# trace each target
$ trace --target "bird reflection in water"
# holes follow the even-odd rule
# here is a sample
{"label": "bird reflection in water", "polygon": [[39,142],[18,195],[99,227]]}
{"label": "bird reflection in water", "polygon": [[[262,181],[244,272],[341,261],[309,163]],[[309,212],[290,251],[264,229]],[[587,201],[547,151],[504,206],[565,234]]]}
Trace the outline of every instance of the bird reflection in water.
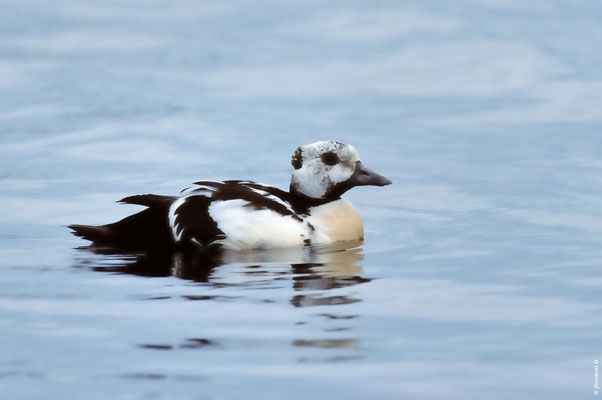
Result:
{"label": "bird reflection in water", "polygon": [[[247,269],[245,273],[250,276],[260,273],[265,277],[270,277],[270,265],[290,264],[293,277],[293,287],[296,291],[311,290],[325,290],[339,288],[369,281],[369,279],[361,277],[362,269],[360,264],[363,259],[361,242],[343,242],[332,245],[295,248],[213,253],[187,252],[124,252],[109,247],[89,246],[78,248],[80,255],[76,266],[90,268],[95,271],[151,277],[167,277],[172,276],[191,281],[220,284],[214,277],[216,269],[221,266],[235,264]],[[325,304],[323,301],[315,304]]]}
{"label": "bird reflection in water", "polygon": [[[289,303],[295,307],[330,306],[356,303],[362,301],[360,297],[338,291],[335,295],[328,295],[329,291],[369,282],[369,278],[363,277],[361,263],[364,258],[360,242],[346,242],[325,246],[315,246],[292,249],[275,249],[238,252],[227,252],[212,254],[184,252],[162,253],[123,253],[110,248],[93,246],[79,248],[80,256],[76,266],[104,272],[152,277],[175,277],[209,284],[214,287],[263,284],[277,281],[279,286],[286,279],[290,280],[293,292]],[[341,323],[347,324],[358,316],[351,313],[340,314],[336,312],[317,313],[312,316],[323,322],[325,337],[314,339],[301,338],[291,341],[292,346],[302,348],[331,349],[342,349],[353,350],[359,346],[357,339],[346,337],[330,337],[336,331],[349,331],[349,327],[341,326]],[[215,296],[198,293],[193,295],[181,296],[188,300],[215,300]],[[344,361],[355,359],[355,355],[338,356],[327,359],[333,361]],[[142,348],[153,349],[165,349],[164,345],[146,344]],[[304,324],[308,321],[298,321],[299,326]],[[304,358],[300,362],[309,361]],[[179,349],[185,347],[175,346]]]}

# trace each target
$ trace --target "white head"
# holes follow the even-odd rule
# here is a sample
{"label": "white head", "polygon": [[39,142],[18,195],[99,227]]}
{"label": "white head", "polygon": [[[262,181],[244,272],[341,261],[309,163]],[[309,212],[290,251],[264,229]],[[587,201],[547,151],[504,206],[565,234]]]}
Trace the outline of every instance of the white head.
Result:
{"label": "white head", "polygon": [[297,148],[292,159],[292,164],[295,169],[292,176],[291,185],[291,193],[318,200],[330,200],[335,199],[354,186],[369,185],[383,186],[392,183],[387,178],[372,172],[363,167],[357,151],[353,146],[332,140],[317,142]]}

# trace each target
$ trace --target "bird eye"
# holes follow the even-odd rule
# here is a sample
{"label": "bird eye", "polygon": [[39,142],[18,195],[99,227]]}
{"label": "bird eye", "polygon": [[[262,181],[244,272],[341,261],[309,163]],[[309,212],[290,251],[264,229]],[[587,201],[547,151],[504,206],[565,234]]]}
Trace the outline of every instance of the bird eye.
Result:
{"label": "bird eye", "polygon": [[322,162],[327,165],[331,166],[335,165],[340,162],[340,160],[338,156],[333,152],[327,152],[322,155]]}

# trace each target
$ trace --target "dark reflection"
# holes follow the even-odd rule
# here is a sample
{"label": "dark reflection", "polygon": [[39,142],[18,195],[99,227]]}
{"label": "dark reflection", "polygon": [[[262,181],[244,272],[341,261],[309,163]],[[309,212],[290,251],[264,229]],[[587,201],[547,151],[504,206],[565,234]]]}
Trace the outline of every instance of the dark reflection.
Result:
{"label": "dark reflection", "polygon": [[203,338],[194,338],[190,339],[187,339],[185,343],[179,345],[179,348],[190,349],[195,349],[216,345],[216,342],[213,341],[209,339]]}
{"label": "dark reflection", "polygon": [[220,302],[230,301],[240,298],[238,297],[232,296],[228,296],[206,295],[183,295],[182,298],[193,301],[206,301],[208,300]]}
{"label": "dark reflection", "polygon": [[341,363],[357,361],[362,359],[362,357],[357,355],[346,355],[344,356],[336,356],[324,358],[312,358],[304,357],[297,360],[300,363],[321,363],[325,362],[330,363]]}
{"label": "dark reflection", "polygon": [[[316,291],[340,288],[370,281],[360,276],[362,269],[359,263],[364,259],[360,248],[356,242],[320,247],[307,247],[296,249],[281,249],[257,250],[242,252],[206,253],[198,252],[151,252],[137,253],[125,252],[105,247],[92,246],[77,248],[82,252],[76,267],[90,268],[95,271],[153,277],[167,277],[171,276],[199,282],[208,282],[218,286],[228,286],[226,282],[212,281],[212,274],[217,267],[227,264],[243,265],[245,269],[244,273],[253,278],[267,277],[271,280],[276,279],[280,276],[284,279],[289,279],[292,271],[293,275],[293,288],[297,291]],[[214,296],[198,295],[200,296],[186,296],[190,300],[214,300]],[[271,264],[291,264],[291,270],[274,269]],[[332,304],[344,304],[348,302],[334,299]],[[97,255],[102,257],[88,257],[91,255]]]}
{"label": "dark reflection", "polygon": [[292,266],[293,273],[301,275],[293,278],[294,282],[294,288],[297,290],[327,290],[349,286],[370,281],[370,279],[359,277],[361,276],[325,276],[323,271],[319,269],[325,265],[322,264],[297,264]]}
{"label": "dark reflection", "polygon": [[328,305],[336,305],[349,304],[356,303],[362,300],[358,298],[354,298],[347,296],[333,296],[311,295],[295,295],[291,300],[291,304],[297,307],[319,306]]}
{"label": "dark reflection", "polygon": [[82,267],[89,267],[95,271],[135,275],[149,277],[165,277],[174,276],[179,278],[201,282],[207,282],[213,269],[221,264],[221,255],[190,252],[158,252],[138,253],[124,252],[110,248],[93,246],[77,248],[83,252],[106,256],[105,258],[94,260],[83,259],[78,265]]}
{"label": "dark reflection", "polygon": [[217,344],[215,341],[209,339],[203,338],[188,338],[184,342],[177,345],[167,344],[141,344],[136,347],[153,350],[164,350],[187,349],[198,349],[203,348],[209,346],[213,346]]}
{"label": "dark reflection", "polygon": [[356,348],[358,345],[358,341],[355,339],[319,339],[315,340],[296,340],[293,342],[293,346],[300,347],[329,348]]}
{"label": "dark reflection", "polygon": [[173,350],[174,347],[172,345],[154,344],[143,344],[138,346],[141,348],[142,348],[154,350]]}
{"label": "dark reflection", "polygon": [[160,380],[189,381],[203,381],[209,379],[203,376],[197,375],[184,375],[176,374],[170,375],[163,373],[155,373],[139,372],[137,373],[130,373],[118,375],[118,377],[123,379],[130,380],[153,380],[151,381]]}
{"label": "dark reflection", "polygon": [[[293,278],[293,286],[296,291],[307,291],[328,290],[350,286],[371,281],[370,279],[357,276],[348,276],[344,275],[340,276],[324,276],[319,270],[322,264],[301,264],[297,265],[293,265],[293,271],[297,273],[304,273],[304,275],[297,276]],[[330,305],[349,304],[361,301],[360,299],[354,298],[347,296],[328,296],[312,294],[306,295],[296,295],[291,299],[291,303],[296,307],[300,307],[324,305]]]}
{"label": "dark reflection", "polygon": [[338,320],[353,319],[357,318],[357,315],[339,315],[328,313],[319,314],[319,316],[321,316],[325,317],[329,319]]}
{"label": "dark reflection", "polygon": [[[363,259],[360,243],[340,243],[328,246],[316,246],[292,249],[278,249],[215,253],[188,252],[154,253],[125,253],[110,248],[94,246],[79,248],[81,256],[76,266],[90,268],[95,271],[153,277],[166,277],[173,276],[183,279],[209,283],[216,287],[222,287],[232,285],[265,285],[266,289],[278,288],[272,281],[277,280],[292,281],[292,287],[297,294],[291,296],[290,303],[296,307],[301,307],[350,304],[360,302],[360,298],[345,294],[327,295],[328,290],[343,288],[367,282],[371,279],[363,277],[360,263]],[[228,283],[226,279],[212,279],[216,268],[223,265],[233,265],[242,266],[245,275],[249,276],[249,282]],[[186,300],[201,301],[231,301],[240,297],[200,294],[182,295]],[[167,299],[171,296],[149,297],[147,300]],[[282,264],[290,264],[290,270],[282,270]],[[331,318],[346,318],[348,317],[331,314]],[[272,302],[269,298],[264,302]],[[90,255],[101,256],[95,258]]]}
{"label": "dark reflection", "polygon": [[[172,277],[206,283],[213,288],[224,288],[233,287],[233,291],[222,292],[208,291],[201,286],[194,286],[195,293],[177,293],[176,297],[189,301],[208,301],[217,305],[221,302],[274,302],[279,296],[270,296],[270,290],[286,288],[293,288],[289,303],[295,307],[312,307],[345,305],[363,301],[359,295],[341,289],[369,282],[369,278],[364,277],[361,265],[363,255],[360,243],[341,243],[333,246],[318,247],[314,246],[295,249],[278,249],[241,252],[205,253],[178,252],[168,253],[125,253],[106,248],[92,246],[80,249],[76,267],[117,274],[129,274],[147,277]],[[328,350],[327,358],[315,354],[298,358],[297,362],[343,362],[361,359],[359,340],[353,336],[353,321],[359,315],[349,313],[349,308],[342,308],[346,312],[338,314],[336,306],[327,313],[306,314],[303,320],[297,321],[298,326],[314,326],[320,334],[316,337],[298,337],[290,342],[290,346],[310,353],[315,349]],[[139,343],[134,346],[150,351],[165,352],[200,349],[216,346],[216,340],[201,337],[184,339],[181,343]],[[265,290],[266,295],[261,298],[246,295],[246,288]],[[152,374],[129,378],[147,379],[167,379],[162,375]],[[173,296],[155,296],[151,295],[140,299],[154,301],[173,298]]]}

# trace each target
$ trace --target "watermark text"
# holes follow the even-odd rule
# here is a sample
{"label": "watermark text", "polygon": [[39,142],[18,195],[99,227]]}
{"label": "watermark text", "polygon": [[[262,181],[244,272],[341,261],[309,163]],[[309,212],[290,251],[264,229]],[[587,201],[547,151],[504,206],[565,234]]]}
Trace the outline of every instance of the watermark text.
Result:
{"label": "watermark text", "polygon": [[598,395],[599,393],[599,380],[598,376],[599,366],[599,362],[596,358],[596,360],[594,360],[594,380],[593,389],[594,387],[593,393],[594,395]]}

